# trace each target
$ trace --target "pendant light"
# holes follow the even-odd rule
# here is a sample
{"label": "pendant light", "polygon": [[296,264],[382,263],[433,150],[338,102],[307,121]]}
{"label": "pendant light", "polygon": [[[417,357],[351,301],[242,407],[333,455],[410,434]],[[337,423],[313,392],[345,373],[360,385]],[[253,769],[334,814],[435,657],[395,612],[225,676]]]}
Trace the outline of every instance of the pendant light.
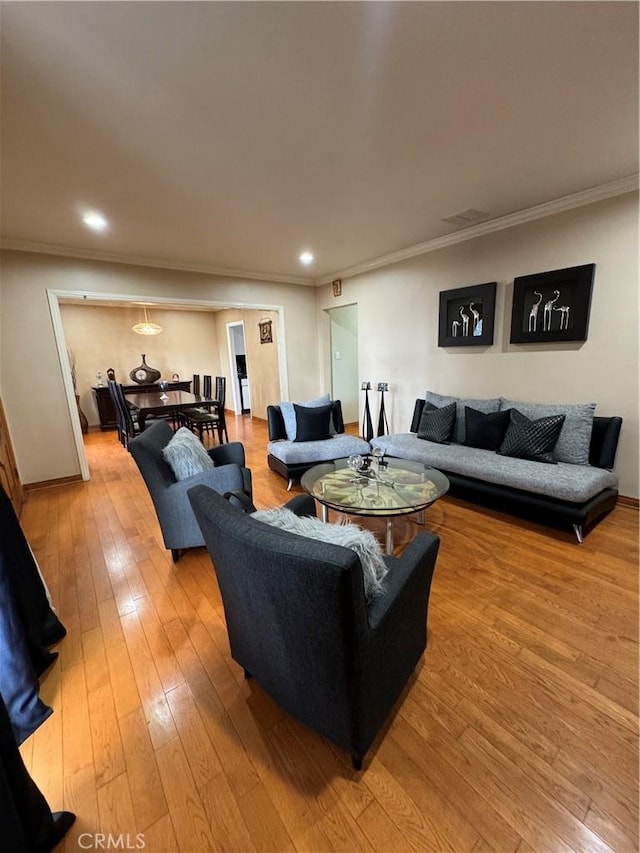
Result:
{"label": "pendant light", "polygon": [[156,335],[162,332],[162,327],[155,323],[149,321],[147,315],[147,309],[145,305],[144,309],[144,322],[137,323],[132,328],[133,331],[138,334],[148,336]]}

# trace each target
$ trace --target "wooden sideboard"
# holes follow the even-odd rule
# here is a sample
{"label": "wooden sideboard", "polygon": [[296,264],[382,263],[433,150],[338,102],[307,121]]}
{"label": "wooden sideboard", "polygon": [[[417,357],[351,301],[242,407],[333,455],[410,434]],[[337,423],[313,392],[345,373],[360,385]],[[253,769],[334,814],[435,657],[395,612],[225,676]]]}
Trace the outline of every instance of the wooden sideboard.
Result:
{"label": "wooden sideboard", "polygon": [[[98,386],[92,388],[99,416],[101,430],[108,430],[117,428],[116,416],[114,406],[107,386]],[[152,391],[159,391],[159,383],[155,383],[122,385],[124,394],[131,393],[141,393]],[[191,391],[191,379],[186,381],[168,382],[168,389],[171,390]]]}

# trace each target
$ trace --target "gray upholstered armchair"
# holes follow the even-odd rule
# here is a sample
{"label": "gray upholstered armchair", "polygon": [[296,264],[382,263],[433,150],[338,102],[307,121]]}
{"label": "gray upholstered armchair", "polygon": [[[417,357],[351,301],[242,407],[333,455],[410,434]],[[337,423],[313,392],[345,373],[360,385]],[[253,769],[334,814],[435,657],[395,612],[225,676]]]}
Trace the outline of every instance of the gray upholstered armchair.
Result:
{"label": "gray upholstered armchair", "polygon": [[[232,657],[288,712],[351,754],[354,768],[361,769],[363,759],[426,648],[427,606],[439,543],[437,536],[420,532],[399,558],[385,557],[390,567],[386,580],[386,591],[366,603],[361,565],[355,551],[276,529],[251,517],[205,486],[198,486],[189,490],[189,497],[213,561],[222,597]],[[315,513],[312,498],[299,495],[297,506],[288,506],[298,514]]]}
{"label": "gray upholstered armchair", "polygon": [[193,514],[187,493],[195,485],[204,484],[221,493],[229,491],[241,491],[252,497],[251,471],[245,467],[245,455],[243,445],[237,441],[212,448],[208,452],[215,464],[213,468],[178,482],[171,468],[164,459],[162,451],[173,436],[173,431],[165,421],[157,421],[128,443],[128,448],[138,467],[147,486],[155,508],[166,548],[170,549],[174,562],[178,561],[181,550],[205,545],[201,530]]}

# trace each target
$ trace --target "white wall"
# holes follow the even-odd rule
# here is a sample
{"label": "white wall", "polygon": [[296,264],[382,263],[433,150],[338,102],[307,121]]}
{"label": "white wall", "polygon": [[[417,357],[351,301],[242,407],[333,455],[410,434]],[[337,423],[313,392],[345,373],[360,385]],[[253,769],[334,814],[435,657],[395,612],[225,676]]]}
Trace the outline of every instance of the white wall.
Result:
{"label": "white wall", "polygon": [[79,475],[80,469],[54,336],[46,289],[132,296],[144,298],[186,299],[255,306],[282,306],[287,346],[288,392],[292,399],[307,399],[320,393],[318,349],[309,343],[317,340],[316,301],[315,289],[310,287],[224,278],[192,273],[4,250],[2,254],[2,313],[0,317],[1,365],[0,384],[21,480],[25,484]]}
{"label": "white wall", "polygon": [[[389,418],[391,431],[408,431],[415,399],[427,390],[469,397],[500,396],[542,402],[596,401],[598,415],[623,415],[624,421],[617,460],[621,494],[638,497],[638,197],[633,193],[475,239],[342,281],[342,303],[358,302],[360,379],[390,381]],[[509,341],[513,277],[595,262],[596,266],[588,340],[582,344],[510,345]],[[439,291],[497,280],[498,284],[494,343],[491,347],[445,348],[437,347]],[[318,311],[337,306],[329,284],[319,294]]]}

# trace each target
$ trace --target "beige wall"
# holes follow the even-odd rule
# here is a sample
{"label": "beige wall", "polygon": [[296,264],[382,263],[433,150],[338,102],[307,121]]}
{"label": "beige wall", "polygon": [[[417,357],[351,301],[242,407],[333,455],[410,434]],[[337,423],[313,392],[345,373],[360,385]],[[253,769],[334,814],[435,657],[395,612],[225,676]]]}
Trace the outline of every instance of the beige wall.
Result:
{"label": "beige wall", "polygon": [[[318,310],[357,301],[360,378],[390,381],[389,416],[391,431],[408,431],[415,398],[429,390],[469,397],[505,396],[514,399],[547,402],[596,401],[598,415],[623,415],[624,421],[617,460],[621,494],[638,497],[638,197],[633,193],[482,237],[345,280],[340,298],[334,298],[330,286],[320,288]],[[509,343],[513,277],[592,262],[596,265],[588,340],[582,344],[513,345]],[[437,347],[439,291],[490,281],[498,281],[494,345],[471,349]],[[373,408],[374,423],[377,415],[377,399]],[[325,353],[321,365],[326,365],[329,356]]]}
{"label": "beige wall", "polygon": [[60,310],[68,349],[73,352],[76,364],[77,386],[81,407],[91,426],[100,423],[92,390],[99,370],[106,386],[106,369],[113,366],[118,381],[124,384],[133,384],[128,373],[140,365],[144,352],[147,365],[160,370],[162,379],[170,379],[173,373],[178,373],[182,379],[191,379],[194,373],[216,375],[220,373],[219,354],[215,313],[150,309],[149,318],[163,327],[162,333],[156,336],[143,337],[132,331],[133,324],[141,320],[140,309],[133,307],[105,307],[92,304],[62,304]]}
{"label": "beige wall", "polygon": [[[308,344],[317,337],[315,289],[310,287],[225,278],[193,273],[4,250],[2,254],[2,314],[0,318],[1,366],[0,384],[21,478],[25,484],[77,475],[81,472],[63,380],[46,289],[117,296],[132,296],[142,300],[154,297],[169,300],[183,299],[247,306],[261,309],[281,306],[286,335],[288,394],[293,399],[306,399],[321,392],[317,348]],[[91,377],[99,367],[93,364],[86,373]]]}

